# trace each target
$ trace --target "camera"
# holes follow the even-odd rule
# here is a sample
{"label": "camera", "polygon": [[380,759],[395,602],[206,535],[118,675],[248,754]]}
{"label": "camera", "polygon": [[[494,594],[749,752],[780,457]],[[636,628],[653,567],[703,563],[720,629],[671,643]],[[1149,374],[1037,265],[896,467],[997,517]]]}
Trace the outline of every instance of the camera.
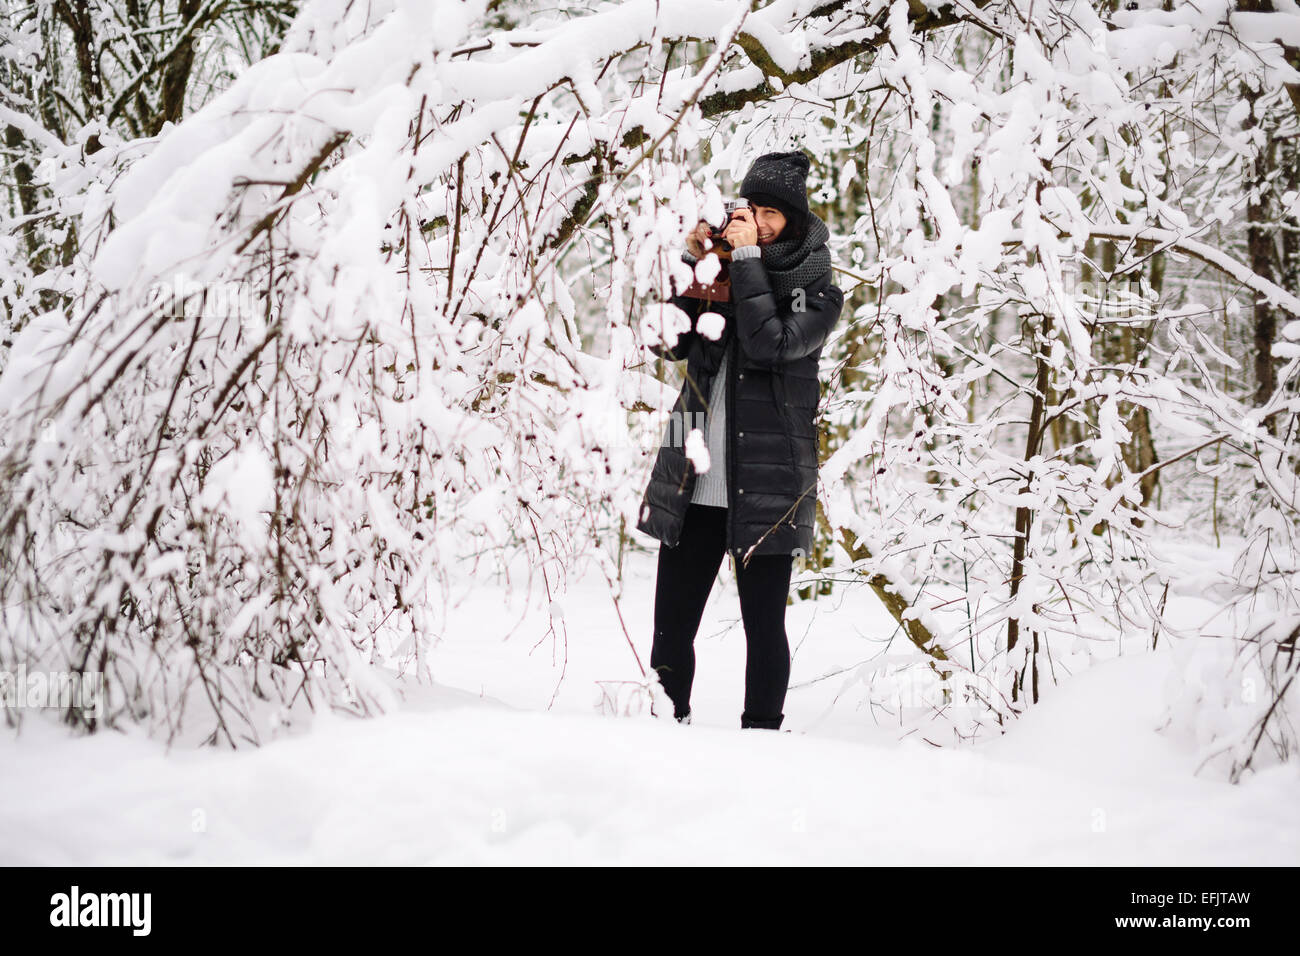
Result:
{"label": "camera", "polygon": [[710,225],[709,237],[716,244],[716,248],[722,252],[729,254],[733,248],[729,242],[722,237],[725,230],[730,223],[737,209],[750,207],[748,200],[743,199],[725,200],[724,205],[724,220],[720,226]]}
{"label": "camera", "polygon": [[751,207],[746,199],[724,200],[725,217],[721,225],[708,223],[708,236],[713,246],[708,251],[721,259],[720,270],[712,282],[703,283],[693,278],[689,286],[679,294],[684,297],[700,299],[709,302],[724,302],[730,300],[730,281],[728,273],[728,267],[732,257],[733,246],[722,235],[738,209]]}

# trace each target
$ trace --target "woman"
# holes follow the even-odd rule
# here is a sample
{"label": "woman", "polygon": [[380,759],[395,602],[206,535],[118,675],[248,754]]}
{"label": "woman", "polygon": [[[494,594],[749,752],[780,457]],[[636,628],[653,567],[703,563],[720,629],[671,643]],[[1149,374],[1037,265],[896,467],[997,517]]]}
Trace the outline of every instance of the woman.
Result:
{"label": "woman", "polygon": [[[707,305],[726,321],[716,341],[695,329],[703,301],[679,296],[671,300],[691,317],[693,326],[670,347],[654,347],[655,354],[686,363],[686,380],[674,410],[674,421],[703,422],[710,466],[700,474],[681,446],[681,428],[671,428],[660,448],[641,505],[637,528],[660,541],[651,661],[680,721],[690,723],[690,697],[695,661],[693,644],[707,599],[726,552],[735,563],[747,652],[742,728],[780,729],[791,664],[784,617],[794,557],[812,550],[819,443],[814,419],[820,396],[818,367],[821,350],[840,314],[844,295],[831,281],[827,226],[808,210],[806,183],[810,160],[800,151],[759,156],[745,177],[740,192],[752,208],[737,210],[723,235],[731,245],[730,300]],[[700,222],[687,239],[689,263],[706,254],[708,225]]]}

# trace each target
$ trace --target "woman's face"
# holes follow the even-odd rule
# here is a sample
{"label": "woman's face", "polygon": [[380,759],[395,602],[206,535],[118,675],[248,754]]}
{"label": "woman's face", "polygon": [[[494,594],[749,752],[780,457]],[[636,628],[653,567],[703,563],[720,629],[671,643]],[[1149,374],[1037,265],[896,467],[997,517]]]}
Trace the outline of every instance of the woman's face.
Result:
{"label": "woman's face", "polygon": [[773,207],[759,206],[754,206],[753,210],[758,236],[758,242],[760,246],[769,244],[779,237],[786,224],[786,218],[781,211]]}

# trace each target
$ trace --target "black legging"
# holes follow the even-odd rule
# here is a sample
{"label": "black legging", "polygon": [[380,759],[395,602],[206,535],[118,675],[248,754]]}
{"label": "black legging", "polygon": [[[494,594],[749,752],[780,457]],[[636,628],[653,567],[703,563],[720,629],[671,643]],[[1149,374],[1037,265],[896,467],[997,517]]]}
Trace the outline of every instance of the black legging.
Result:
{"label": "black legging", "polygon": [[[708,597],[726,551],[726,508],[689,504],[679,543],[673,547],[660,544],[654,608],[654,635],[650,661],[673,704],[676,718],[687,716],[695,666],[694,641]],[[790,672],[790,655],[784,620],[794,557],[786,555],[752,555],[746,567],[737,561],[737,582],[747,646],[744,710],[740,726],[779,730]]]}

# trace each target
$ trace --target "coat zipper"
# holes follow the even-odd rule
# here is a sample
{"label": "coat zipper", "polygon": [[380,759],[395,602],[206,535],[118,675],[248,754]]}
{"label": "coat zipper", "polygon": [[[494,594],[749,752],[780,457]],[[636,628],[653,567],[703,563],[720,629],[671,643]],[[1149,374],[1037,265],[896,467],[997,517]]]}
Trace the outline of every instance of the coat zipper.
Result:
{"label": "coat zipper", "polygon": [[789,406],[787,385],[784,368],[774,370],[773,388],[777,387],[775,380],[778,376],[780,380],[780,396],[773,395],[778,404],[778,412],[780,416],[792,468],[791,477],[791,493],[793,498],[797,500],[800,496],[798,469],[798,461],[795,454],[795,449],[789,427],[789,419],[788,412]]}

